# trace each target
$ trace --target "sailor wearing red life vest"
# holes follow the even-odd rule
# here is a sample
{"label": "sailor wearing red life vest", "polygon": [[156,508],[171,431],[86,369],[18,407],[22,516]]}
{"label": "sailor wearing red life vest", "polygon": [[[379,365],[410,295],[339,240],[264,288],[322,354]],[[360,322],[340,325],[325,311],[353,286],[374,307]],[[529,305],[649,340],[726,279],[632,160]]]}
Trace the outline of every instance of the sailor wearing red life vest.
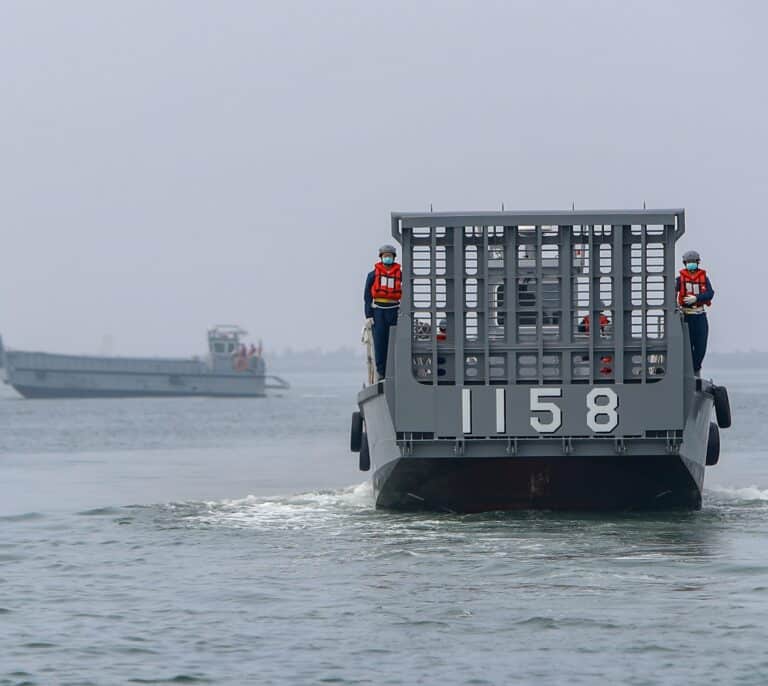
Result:
{"label": "sailor wearing red life vest", "polygon": [[441,319],[438,324],[438,328],[436,336],[436,340],[439,342],[447,342],[447,320]]}
{"label": "sailor wearing red life vest", "polygon": [[682,255],[685,268],[681,270],[676,280],[676,290],[678,304],[684,315],[684,320],[688,325],[693,361],[694,373],[699,376],[706,351],[709,327],[705,307],[710,306],[714,291],[705,270],[699,268],[700,256],[698,252],[691,250]]}
{"label": "sailor wearing red life vest", "polygon": [[[577,328],[579,332],[589,333],[590,329],[590,315],[585,315],[579,323]],[[607,315],[601,312],[599,316],[599,323],[600,333],[604,332],[606,328],[610,325],[610,320]]]}
{"label": "sailor wearing red life vest", "polygon": [[386,244],[379,249],[379,260],[367,277],[364,292],[365,315],[368,323],[372,325],[377,374],[379,379],[385,378],[390,326],[396,325],[402,293],[402,273],[400,265],[396,262],[396,247]]}

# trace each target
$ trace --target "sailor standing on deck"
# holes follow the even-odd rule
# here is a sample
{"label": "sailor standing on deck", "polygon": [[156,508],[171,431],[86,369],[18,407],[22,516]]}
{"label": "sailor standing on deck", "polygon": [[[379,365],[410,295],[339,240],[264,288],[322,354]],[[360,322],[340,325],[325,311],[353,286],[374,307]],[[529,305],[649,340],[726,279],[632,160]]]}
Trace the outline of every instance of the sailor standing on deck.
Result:
{"label": "sailor standing on deck", "polygon": [[382,380],[385,376],[390,327],[396,324],[402,292],[402,273],[400,265],[395,262],[396,250],[394,246],[387,244],[379,248],[379,261],[367,276],[364,293],[365,314],[368,324],[372,325],[376,367],[378,378]]}
{"label": "sailor standing on deck", "polygon": [[705,307],[711,305],[711,301],[714,296],[714,291],[705,270],[699,268],[700,256],[698,252],[692,250],[686,252],[683,256],[684,269],[681,270],[676,280],[676,288],[678,303],[684,315],[684,319],[688,326],[695,375],[699,376],[706,351],[709,328]]}

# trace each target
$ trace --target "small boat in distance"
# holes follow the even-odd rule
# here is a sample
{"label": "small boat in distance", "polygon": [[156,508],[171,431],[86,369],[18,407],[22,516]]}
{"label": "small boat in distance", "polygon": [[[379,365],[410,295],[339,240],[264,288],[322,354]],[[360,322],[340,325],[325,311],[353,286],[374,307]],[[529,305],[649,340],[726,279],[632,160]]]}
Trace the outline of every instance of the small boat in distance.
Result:
{"label": "small boat in distance", "polygon": [[285,390],[290,385],[279,377],[267,375],[260,344],[247,346],[241,339],[247,332],[235,325],[218,325],[208,331],[208,355],[204,358],[138,358],[103,356],[70,355],[5,349],[0,338],[0,368],[4,368],[4,381],[26,398],[99,397],[207,396],[230,397],[262,397],[269,388]]}

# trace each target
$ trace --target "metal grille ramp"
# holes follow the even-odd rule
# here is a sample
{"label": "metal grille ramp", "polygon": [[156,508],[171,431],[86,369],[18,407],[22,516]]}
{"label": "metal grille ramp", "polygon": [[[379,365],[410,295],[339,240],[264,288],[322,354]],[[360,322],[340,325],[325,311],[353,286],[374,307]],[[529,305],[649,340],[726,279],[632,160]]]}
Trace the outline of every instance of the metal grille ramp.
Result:
{"label": "metal grille ramp", "polygon": [[[404,291],[397,337],[396,381],[401,391],[411,381],[434,390],[436,412],[449,411],[450,388],[462,393],[462,427],[450,435],[475,433],[465,402],[473,387],[497,387],[497,399],[513,389],[557,387],[562,390],[576,386],[592,388],[662,385],[665,380],[682,394],[682,331],[674,297],[675,243],[684,232],[684,210],[455,213],[392,213],[392,234],[403,246]],[[495,433],[508,433],[508,414],[495,402]],[[399,410],[411,402],[395,399],[399,424],[412,424]],[[613,402],[610,391],[601,392],[602,405]],[[634,397],[650,400],[658,394],[635,393]],[[681,409],[675,414],[675,424],[682,425]],[[431,422],[440,434],[440,417]]]}

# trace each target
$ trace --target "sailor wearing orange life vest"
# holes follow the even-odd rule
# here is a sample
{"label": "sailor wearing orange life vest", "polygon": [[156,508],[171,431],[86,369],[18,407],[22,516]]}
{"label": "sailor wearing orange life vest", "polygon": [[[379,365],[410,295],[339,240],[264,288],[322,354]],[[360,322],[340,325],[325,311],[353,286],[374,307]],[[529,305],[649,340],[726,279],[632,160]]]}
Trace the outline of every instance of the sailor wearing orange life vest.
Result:
{"label": "sailor wearing orange life vest", "polygon": [[379,249],[379,260],[367,277],[364,292],[364,303],[366,320],[372,326],[377,374],[379,379],[385,378],[390,326],[396,325],[402,292],[402,273],[400,265],[395,262],[396,250],[394,246],[387,244]]}
{"label": "sailor wearing orange life vest", "polygon": [[709,327],[705,307],[711,305],[711,301],[714,296],[714,291],[705,270],[699,268],[700,256],[697,251],[687,251],[683,256],[683,261],[685,268],[681,270],[676,280],[676,290],[678,304],[684,315],[684,320],[688,325],[693,361],[694,373],[699,376],[706,351]]}

